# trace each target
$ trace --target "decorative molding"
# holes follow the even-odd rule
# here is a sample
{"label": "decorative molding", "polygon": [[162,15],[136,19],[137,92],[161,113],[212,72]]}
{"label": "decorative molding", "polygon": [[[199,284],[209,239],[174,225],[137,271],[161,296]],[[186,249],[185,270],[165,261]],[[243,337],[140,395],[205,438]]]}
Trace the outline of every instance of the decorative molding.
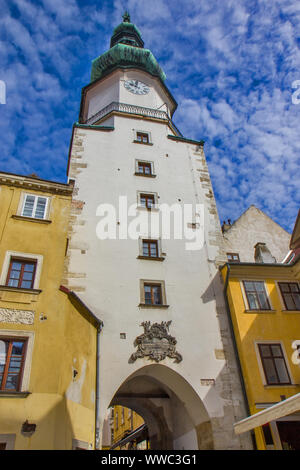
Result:
{"label": "decorative molding", "polygon": [[151,324],[150,320],[140,324],[144,329],[144,333],[135,339],[134,346],[138,348],[136,352],[132,354],[129,360],[130,364],[139,358],[149,357],[147,358],[156,362],[160,362],[167,357],[175,359],[174,363],[178,363],[182,361],[182,356],[176,351],[176,347],[177,342],[175,338],[169,335],[169,326],[171,321]]}
{"label": "decorative molding", "polygon": [[111,103],[87,119],[83,124],[88,125],[92,125],[99,121],[111,113],[122,113],[130,115],[140,116],[144,118],[155,119],[166,121],[173,130],[181,137],[181,133],[175,125],[166,112],[156,109],[143,107],[135,105],[127,104],[128,103],[111,102]]}
{"label": "decorative molding", "polygon": [[34,317],[35,313],[34,311],[26,310],[11,309],[5,308],[0,308],[0,322],[9,323],[26,324],[30,325],[34,323]]}
{"label": "decorative molding", "polygon": [[25,189],[34,190],[62,195],[71,196],[73,191],[73,187],[71,183],[67,184],[49,181],[40,179],[36,177],[29,177],[10,173],[0,172],[0,184],[8,185],[9,186],[20,187]]}
{"label": "decorative molding", "polygon": [[12,215],[11,217],[14,219],[19,220],[32,222],[44,224],[51,224],[52,222],[51,220],[43,219],[39,219],[31,217],[27,217],[19,215]]}
{"label": "decorative molding", "polygon": [[21,392],[17,391],[0,391],[0,400],[1,398],[1,397],[6,398],[27,398],[31,393],[32,392],[25,391]]}

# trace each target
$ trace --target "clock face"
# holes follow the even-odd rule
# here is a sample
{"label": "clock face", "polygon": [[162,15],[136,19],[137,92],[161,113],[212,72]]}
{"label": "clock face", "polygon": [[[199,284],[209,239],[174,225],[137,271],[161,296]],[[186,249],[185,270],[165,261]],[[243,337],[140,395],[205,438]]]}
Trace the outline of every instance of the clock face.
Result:
{"label": "clock face", "polygon": [[126,89],[132,93],[140,95],[144,95],[149,93],[150,89],[149,87],[142,82],[132,79],[130,80],[125,81],[124,85]]}

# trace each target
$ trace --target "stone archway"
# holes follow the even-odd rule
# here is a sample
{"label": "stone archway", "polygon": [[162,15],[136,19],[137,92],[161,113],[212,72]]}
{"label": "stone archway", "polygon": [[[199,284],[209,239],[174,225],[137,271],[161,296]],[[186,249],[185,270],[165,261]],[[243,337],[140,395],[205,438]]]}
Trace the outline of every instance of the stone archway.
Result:
{"label": "stone archway", "polygon": [[148,429],[151,449],[166,450],[179,450],[214,449],[213,437],[210,419],[202,401],[188,382],[179,374],[170,368],[160,364],[151,364],[136,371],[121,384],[111,401],[110,406],[119,405],[132,409],[142,416],[147,425]]}

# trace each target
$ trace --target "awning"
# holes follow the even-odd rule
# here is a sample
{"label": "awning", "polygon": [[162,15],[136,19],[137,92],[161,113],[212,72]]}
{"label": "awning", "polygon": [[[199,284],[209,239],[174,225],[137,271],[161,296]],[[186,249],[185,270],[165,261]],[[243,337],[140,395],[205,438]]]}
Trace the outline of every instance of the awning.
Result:
{"label": "awning", "polygon": [[300,410],[300,393],[297,394],[270,407],[249,417],[234,424],[234,430],[236,434],[241,434],[255,428],[263,425],[267,423],[291,414],[296,412]]}

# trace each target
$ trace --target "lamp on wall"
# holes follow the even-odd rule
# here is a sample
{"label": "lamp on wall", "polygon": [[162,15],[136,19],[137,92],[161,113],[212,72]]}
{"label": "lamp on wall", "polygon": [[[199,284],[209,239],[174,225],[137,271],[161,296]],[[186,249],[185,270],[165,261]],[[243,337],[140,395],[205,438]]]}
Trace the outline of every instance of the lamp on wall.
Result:
{"label": "lamp on wall", "polygon": [[30,423],[32,424],[30,424],[27,419],[22,425],[21,430],[21,434],[25,436],[26,437],[31,437],[34,433],[36,429],[36,424]]}

